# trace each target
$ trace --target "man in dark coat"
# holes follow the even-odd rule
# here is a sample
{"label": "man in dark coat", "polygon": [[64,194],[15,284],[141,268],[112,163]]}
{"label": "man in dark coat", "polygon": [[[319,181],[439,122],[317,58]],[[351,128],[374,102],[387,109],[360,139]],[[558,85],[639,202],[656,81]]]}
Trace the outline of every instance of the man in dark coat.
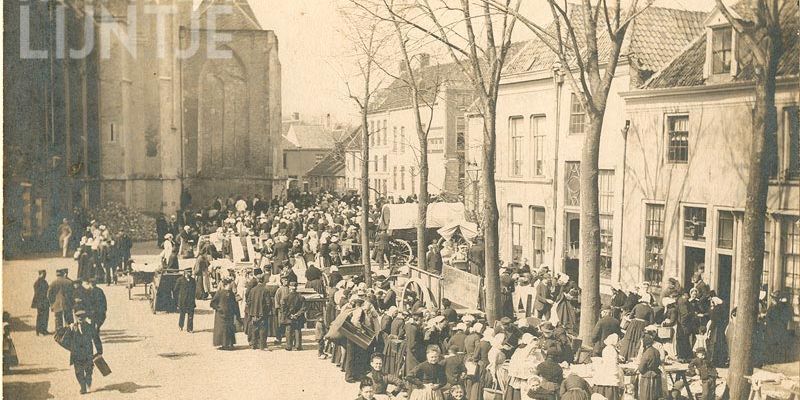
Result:
{"label": "man in dark coat", "polygon": [[620,321],[615,318],[610,307],[606,307],[601,312],[601,319],[596,324],[593,333],[593,355],[598,357],[602,355],[602,351],[604,347],[604,342],[606,338],[612,334],[617,334],[618,336],[622,336],[620,325]]}
{"label": "man in dark coat", "polygon": [[267,342],[270,321],[273,314],[273,298],[265,285],[266,275],[258,275],[258,284],[247,292],[247,313],[252,322],[252,326],[248,337],[251,348],[254,349],[265,350]]}
{"label": "man in dark coat", "polygon": [[469,270],[471,274],[483,277],[485,273],[484,269],[485,255],[485,250],[483,238],[479,235],[476,239],[476,243],[470,247],[468,254]]}
{"label": "man in dark coat", "polygon": [[186,318],[186,324],[187,332],[193,333],[193,321],[196,304],[195,299],[197,287],[196,280],[192,275],[191,270],[184,270],[184,276],[177,280],[173,290],[173,295],[176,300],[176,304],[179,311],[179,330],[183,331],[184,321]]}
{"label": "man in dark coat", "polygon": [[376,235],[375,254],[376,261],[378,262],[380,269],[383,269],[385,261],[388,257],[389,241],[389,236],[385,229],[381,229]]}
{"label": "man in dark coat", "polygon": [[37,310],[36,326],[36,335],[48,335],[48,330],[49,309],[50,305],[48,297],[48,292],[49,286],[46,277],[46,270],[40,270],[38,274],[38,278],[33,285],[34,289],[34,294],[31,305],[32,308]]}
{"label": "man in dark coat", "polygon": [[87,321],[87,312],[82,309],[78,309],[75,314],[78,321],[69,328],[73,330],[71,346],[70,364],[74,366],[75,374],[81,388],[79,393],[84,394],[91,390],[92,380],[92,375],[94,367],[93,360],[95,354],[103,354],[102,343],[92,324]]}
{"label": "man in dark coat", "polygon": [[86,287],[87,311],[88,315],[93,324],[97,334],[100,335],[100,330],[106,319],[107,313],[107,299],[102,289],[96,286],[96,279],[89,279]]}
{"label": "man in dark coat", "polygon": [[302,350],[302,328],[305,322],[305,298],[297,292],[297,282],[289,282],[290,293],[282,300],[280,305],[282,316],[281,324],[286,326],[287,333],[286,350],[290,352],[293,348],[298,351]]}
{"label": "man in dark coat", "polygon": [[284,262],[288,260],[288,254],[290,247],[290,245],[285,236],[281,236],[275,243],[273,247],[274,254],[273,259],[273,274],[279,274],[284,264]]}
{"label": "man in dark coat", "polygon": [[119,246],[119,251],[120,261],[124,272],[129,272],[131,265],[131,260],[132,240],[128,234],[125,231],[121,232],[118,244]]}
{"label": "man in dark coat", "polygon": [[441,274],[442,266],[442,261],[440,253],[438,252],[435,244],[431,244],[427,253],[426,254],[426,261],[427,271],[433,273],[437,274]]}
{"label": "man in dark coat", "polygon": [[320,269],[315,266],[313,262],[309,262],[307,268],[305,276],[307,281],[306,286],[308,288],[314,289],[316,293],[320,294],[324,297],[326,292],[324,283],[322,280],[322,273]]}
{"label": "man in dark coat", "polygon": [[66,325],[73,323],[72,312],[72,308],[74,299],[73,286],[73,282],[67,278],[67,269],[59,269],[57,272],[57,277],[50,287],[48,293],[48,298],[51,309],[55,317],[55,323],[56,331]]}
{"label": "man in dark coat", "polygon": [[419,325],[419,321],[422,317],[422,313],[417,311],[406,321],[405,326],[406,348],[406,356],[405,360],[406,368],[406,375],[412,372],[418,364],[422,363],[425,359],[425,346],[423,332]]}
{"label": "man in dark coat", "polygon": [[549,318],[550,314],[550,310],[553,303],[550,292],[550,280],[546,277],[537,285],[534,307],[536,311],[536,317],[544,320]]}
{"label": "man in dark coat", "polygon": [[442,308],[441,315],[445,317],[446,321],[449,323],[454,323],[458,322],[459,318],[458,313],[453,309],[451,301],[446,298],[442,298]]}

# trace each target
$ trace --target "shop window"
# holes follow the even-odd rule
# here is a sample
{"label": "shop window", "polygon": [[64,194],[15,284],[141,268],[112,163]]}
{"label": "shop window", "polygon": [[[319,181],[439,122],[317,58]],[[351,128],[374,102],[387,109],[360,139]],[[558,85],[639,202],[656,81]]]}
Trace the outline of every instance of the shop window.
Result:
{"label": "shop window", "polygon": [[531,266],[536,268],[544,262],[544,254],[545,250],[544,246],[545,238],[545,209],[540,207],[530,207],[531,239],[532,256],[531,259]]}
{"label": "shop window", "polygon": [[706,213],[706,209],[697,207],[684,207],[684,238],[690,240],[701,241],[705,241]]}
{"label": "shop window", "polygon": [[660,285],[663,278],[664,236],[664,205],[654,204],[647,204],[646,209],[645,232],[645,263],[644,280],[654,285]]}
{"label": "shop window", "polygon": [[517,205],[512,205],[508,207],[510,208],[511,234],[512,259],[519,259],[522,255],[522,242],[523,210],[521,206]]}

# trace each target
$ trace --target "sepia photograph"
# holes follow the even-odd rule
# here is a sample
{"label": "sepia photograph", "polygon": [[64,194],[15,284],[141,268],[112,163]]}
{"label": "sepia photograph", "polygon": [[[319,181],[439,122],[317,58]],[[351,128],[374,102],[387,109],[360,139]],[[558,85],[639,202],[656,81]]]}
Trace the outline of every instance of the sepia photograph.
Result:
{"label": "sepia photograph", "polygon": [[3,400],[90,399],[242,400],[800,400],[800,8],[798,0],[2,0],[2,184]]}

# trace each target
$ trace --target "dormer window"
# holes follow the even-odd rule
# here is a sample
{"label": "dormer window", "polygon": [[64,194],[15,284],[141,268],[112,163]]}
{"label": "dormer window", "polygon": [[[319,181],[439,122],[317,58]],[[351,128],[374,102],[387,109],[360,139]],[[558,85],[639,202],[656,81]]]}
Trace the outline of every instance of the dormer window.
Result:
{"label": "dormer window", "polygon": [[715,74],[731,73],[732,51],[732,28],[728,26],[728,27],[713,28],[712,43],[712,73]]}

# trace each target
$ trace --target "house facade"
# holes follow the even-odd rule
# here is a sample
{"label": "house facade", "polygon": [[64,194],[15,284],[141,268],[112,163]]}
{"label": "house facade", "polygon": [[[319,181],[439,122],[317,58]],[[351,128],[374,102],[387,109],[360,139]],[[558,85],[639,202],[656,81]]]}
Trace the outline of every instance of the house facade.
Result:
{"label": "house facade", "polygon": [[302,124],[293,124],[288,129],[282,140],[281,150],[282,154],[281,165],[281,177],[286,180],[286,188],[293,187],[302,191],[310,191],[311,183],[307,178],[307,174],[312,167],[322,162],[344,137],[345,129],[333,129],[329,126]]}
{"label": "house facade", "polygon": [[[420,106],[423,129],[428,130],[427,145],[429,171],[428,190],[431,195],[447,195],[455,197],[461,194],[465,175],[464,151],[466,120],[463,113],[474,97],[455,66],[451,64],[430,66],[423,63],[416,72],[421,82],[420,86],[428,89]],[[370,197],[380,196],[396,199],[417,194],[419,190],[419,172],[420,146],[414,119],[410,89],[401,79],[397,79],[379,95],[368,116],[369,132]],[[346,163],[346,187],[360,189],[361,164],[360,144],[349,148]]]}
{"label": "house facade", "polygon": [[[497,110],[497,143],[496,192],[499,212],[500,258],[507,262],[526,259],[534,268],[544,263],[578,281],[580,272],[580,158],[588,119],[554,55],[546,45],[537,39],[527,43],[507,64],[499,92]],[[625,162],[625,124],[624,104],[619,94],[637,87],[702,32],[703,13],[653,7],[641,14],[630,28],[609,94],[600,147],[599,178],[601,240],[601,283],[608,284],[619,279],[622,255],[623,193]],[[471,117],[469,127],[467,165],[480,170],[482,149],[482,121],[477,117]],[[467,205],[475,204],[474,198],[482,199],[478,173],[468,173]],[[606,37],[600,40],[601,47],[609,44]],[[571,12],[580,14],[580,7],[574,6]]]}
{"label": "house facade", "polygon": [[[641,89],[623,93],[629,127],[624,175],[624,221],[620,280],[627,284],[646,281],[659,285],[672,276],[685,284],[699,267],[704,267],[706,281],[727,304],[736,304],[737,275],[742,263],[743,215],[747,193],[748,159],[753,136],[752,113],[754,100],[753,69],[749,64],[746,46],[719,11],[715,9],[704,22],[704,32]],[[800,98],[798,74],[797,18],[797,4],[789,2],[784,14],[793,15],[785,27],[784,42],[786,50],[780,62],[776,101],[778,119],[777,152],[767,156],[775,162],[769,187],[762,286],[764,291],[787,290],[791,295],[796,319],[800,313],[800,141],[798,117]]]}

